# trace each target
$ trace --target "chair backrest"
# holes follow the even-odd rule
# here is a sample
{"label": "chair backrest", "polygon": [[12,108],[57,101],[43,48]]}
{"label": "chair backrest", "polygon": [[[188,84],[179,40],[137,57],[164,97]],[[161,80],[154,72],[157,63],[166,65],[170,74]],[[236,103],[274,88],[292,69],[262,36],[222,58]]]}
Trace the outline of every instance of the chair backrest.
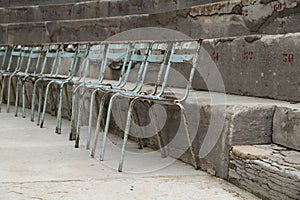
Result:
{"label": "chair backrest", "polygon": [[118,82],[115,86],[120,86],[124,81],[124,77],[126,70],[126,68],[130,54],[131,48],[131,44],[128,42],[103,42],[103,44],[106,44],[106,48],[103,62],[101,64],[101,73],[98,79],[100,84],[101,83],[103,82],[105,73],[109,66],[110,67],[120,67],[121,70],[118,78]]}
{"label": "chair backrest", "polygon": [[[180,75],[182,75],[184,79],[185,84],[186,85],[182,87],[186,89],[185,90],[183,96],[177,101],[181,101],[186,99],[188,94],[195,71],[197,63],[199,53],[202,40],[187,40],[183,41],[175,41],[172,46],[172,48],[166,69],[164,73],[164,76],[162,84],[160,91],[157,95],[158,96],[162,96],[164,93],[169,80],[171,79],[170,74],[172,67],[175,71],[179,70],[174,68],[177,67],[184,68],[180,71]],[[175,76],[176,77],[171,77],[177,81],[177,79],[181,77]]]}
{"label": "chair backrest", "polygon": [[22,45],[18,45],[20,44],[16,45],[15,45],[12,50],[10,55],[9,62],[6,69],[7,72],[16,72],[18,69],[20,64],[21,58],[22,49]]}
{"label": "chair backrest", "polygon": [[8,55],[9,45],[1,45],[0,48],[0,70],[5,70],[6,68],[5,66],[7,57]]}
{"label": "chair backrest", "polygon": [[78,80],[80,80],[84,77],[86,72],[85,69],[86,66],[85,65],[86,59],[89,53],[90,45],[91,44],[85,43],[81,43],[83,44],[78,44],[77,49],[76,55],[74,59],[75,59],[73,63],[72,72],[72,76],[71,74],[72,78],[74,75],[78,76]]}
{"label": "chair backrest", "polygon": [[83,80],[84,84],[86,82],[86,78],[89,77],[94,78],[98,78],[98,81],[101,80],[105,73],[105,68],[103,69],[101,68],[104,58],[106,50],[106,48],[108,44],[103,44],[99,43],[101,44],[94,44],[90,46],[88,54],[86,58],[83,63],[84,67],[84,71]]}
{"label": "chair backrest", "polygon": [[57,66],[56,64],[51,74],[52,77],[58,77],[61,75],[66,75],[69,77],[73,75],[73,73],[74,65],[76,61],[76,57],[78,45],[76,44],[62,44],[59,52]]}
{"label": "chair backrest", "polygon": [[132,48],[131,49],[130,56],[128,60],[129,61],[126,67],[126,69],[123,69],[125,73],[124,75],[120,77],[122,80],[122,84],[121,82],[120,87],[124,87],[127,83],[130,75],[132,77],[130,81],[134,84],[133,85],[129,87],[126,88],[133,91],[139,91],[140,89],[140,85],[143,79],[143,73],[146,66],[146,62],[148,57],[152,42],[153,41],[136,41],[131,44]]}
{"label": "chair backrest", "polygon": [[54,73],[55,67],[57,63],[58,56],[60,49],[60,45],[56,44],[49,44],[43,46],[42,52],[45,52],[45,54],[43,57],[43,63],[40,69],[41,70],[37,69],[37,73],[40,74],[44,74],[48,73],[51,75]]}
{"label": "chair backrest", "polygon": [[24,45],[21,47],[21,51],[22,51],[20,56],[21,56],[19,65],[17,71],[19,72],[26,73],[24,74],[28,73],[28,72],[30,65],[30,61],[31,61],[30,57],[32,49],[32,46]]}
{"label": "chair backrest", "polygon": [[27,65],[27,69],[25,73],[29,73],[35,75],[40,72],[38,71],[41,67],[41,59],[43,55],[43,45],[35,45],[33,46],[32,46],[30,54],[28,60]]}

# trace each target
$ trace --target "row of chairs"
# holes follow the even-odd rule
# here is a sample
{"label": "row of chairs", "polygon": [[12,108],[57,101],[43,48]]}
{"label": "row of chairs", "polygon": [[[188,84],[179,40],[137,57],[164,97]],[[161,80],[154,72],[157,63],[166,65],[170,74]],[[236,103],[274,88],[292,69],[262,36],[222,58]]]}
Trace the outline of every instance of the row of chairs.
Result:
{"label": "row of chairs", "polygon": [[[30,99],[26,93],[26,83],[32,83],[33,87],[33,91],[31,99],[31,121],[34,121],[36,97],[38,100],[38,117],[37,124],[43,126],[46,109],[48,93],[51,85],[56,82],[60,87],[60,94],[66,84],[73,84],[74,81],[80,81],[80,76],[78,80],[72,79],[78,69],[78,63],[80,59],[84,59],[88,54],[89,49],[88,44],[73,44],[54,44],[32,45],[16,45],[12,47],[8,45],[2,45],[0,48],[0,56],[2,60],[0,75],[1,77],[1,83],[0,104],[1,106],[5,96],[7,97],[7,112],[10,112],[11,97],[15,95],[15,117],[18,113],[19,95],[19,90],[22,89],[22,117],[26,117],[25,107],[26,105],[26,100]],[[46,95],[43,106],[41,122],[40,120],[43,94],[44,94],[44,86],[47,86]],[[61,110],[62,100],[60,96],[60,101],[58,105],[58,115]],[[12,92],[13,85],[16,85],[15,92]],[[50,106],[54,108],[53,101],[50,101]],[[40,94],[38,98],[37,93],[38,89]],[[5,90],[7,89],[7,95],[5,95]]]}
{"label": "row of chairs", "polygon": [[[0,55],[2,62],[0,74],[2,79],[0,103],[4,100],[5,80],[8,79],[7,94],[7,109],[9,113],[12,80],[15,76],[17,85],[15,93],[15,115],[17,116],[18,110],[19,88],[22,87],[22,116],[25,117],[26,94],[25,83],[29,81],[33,83],[33,91],[31,99],[31,121],[34,121],[34,115],[36,108],[38,112],[37,124],[43,127],[47,105],[52,109],[57,116],[56,133],[61,134],[63,95],[64,90],[68,101],[68,85],[72,85],[72,105],[70,109],[71,125],[70,140],[75,140],[75,147],[79,147],[81,120],[85,98],[90,100],[88,120],[88,135],[86,148],[91,150],[91,156],[94,157],[102,126],[104,131],[100,156],[101,162],[104,157],[112,110],[114,103],[119,96],[129,99],[129,103],[122,147],[118,170],[122,172],[126,145],[130,131],[131,120],[139,120],[134,110],[136,102],[145,101],[152,105],[157,104],[180,107],[194,167],[198,168],[188,127],[187,118],[182,102],[187,98],[196,67],[202,40],[185,40],[183,41],[129,41],[117,42],[107,41],[96,43],[53,44],[39,45],[15,45],[9,54],[9,46],[4,45],[0,46]],[[188,72],[185,81],[185,89],[182,96],[174,96],[167,92],[168,82],[170,81],[173,67],[178,65],[185,68],[184,72]],[[106,74],[112,69],[118,69],[118,77],[113,81],[106,80]],[[147,82],[147,75],[154,66],[158,69],[154,79],[151,83]],[[166,154],[161,134],[157,134],[157,139],[162,155]],[[97,117],[96,130],[92,138],[92,125],[94,110],[97,110]],[[53,102],[53,88],[56,84],[58,88],[58,107]],[[150,113],[152,119],[157,119],[156,113]],[[46,100],[51,97],[49,105]],[[90,67],[98,69],[94,72]],[[104,109],[108,110],[105,117]],[[26,59],[28,64],[23,64]],[[91,73],[94,79],[90,79]],[[35,103],[38,99],[37,108]],[[8,56],[10,61],[6,62]]]}

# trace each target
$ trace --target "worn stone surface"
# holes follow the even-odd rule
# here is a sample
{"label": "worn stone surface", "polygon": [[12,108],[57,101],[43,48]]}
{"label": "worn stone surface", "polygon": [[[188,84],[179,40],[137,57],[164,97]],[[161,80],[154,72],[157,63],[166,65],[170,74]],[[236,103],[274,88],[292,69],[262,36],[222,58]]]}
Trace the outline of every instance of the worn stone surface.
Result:
{"label": "worn stone surface", "polygon": [[228,180],[236,185],[245,189],[264,199],[300,199],[300,152],[291,150],[275,145],[255,145],[253,146],[234,146],[230,155],[230,163]]}
{"label": "worn stone surface", "polygon": [[[152,151],[147,148],[140,150],[135,143],[129,141],[127,148],[142,156],[140,158],[134,157],[127,152],[124,169],[131,171],[120,173],[116,170],[120,151],[114,152],[115,148],[108,145],[106,161],[100,162],[96,159],[91,159],[88,152],[82,146],[78,149],[74,149],[74,143],[68,141],[70,123],[64,119],[62,135],[55,135],[53,129],[56,121],[55,117],[46,116],[47,127],[41,129],[34,124],[29,122],[29,119],[16,118],[10,113],[1,113],[0,118],[1,129],[0,134],[0,159],[6,162],[0,162],[0,199],[11,200],[38,199],[64,200],[73,199],[83,200],[90,199],[142,199],[146,197],[152,199],[200,199],[212,199],[221,200],[225,198],[231,200],[259,200],[255,196],[223,180],[211,176],[175,160],[171,163],[160,168],[156,169],[169,158],[162,159],[158,153],[151,154],[144,154]],[[114,138],[110,135],[110,141],[114,140],[118,145],[122,142],[121,138]],[[86,143],[82,139],[82,144]]]}
{"label": "worn stone surface", "polygon": [[[211,97],[209,93],[203,92],[194,92],[184,105],[188,114],[188,120],[192,137],[200,168],[218,177],[227,178],[230,150],[233,145],[252,144],[265,144],[271,142],[272,125],[272,121],[274,110],[273,106],[275,102],[268,100],[259,99],[234,96],[227,95],[227,105],[219,104],[211,105]],[[191,163],[191,158],[186,137],[178,108],[166,107],[161,107],[166,110],[159,115],[160,127],[164,144],[168,154],[185,162]],[[153,133],[154,128],[150,123],[149,115],[145,114],[149,112],[149,105],[145,102],[136,105],[138,121],[134,122],[142,125],[142,130],[134,125],[131,129],[130,134],[132,140],[136,137],[141,137],[141,131],[145,145],[154,149],[158,149],[157,137]],[[110,132],[122,136],[128,107],[128,100],[124,99],[117,99],[113,107],[113,119],[110,126]],[[85,126],[88,113],[86,110],[83,115],[83,123]],[[89,98],[87,97],[85,108],[89,109]],[[218,94],[214,94],[216,98],[221,98]],[[219,130],[217,124],[222,124]],[[175,89],[172,91],[180,91],[180,89]],[[96,117],[96,113],[94,113],[93,117]],[[224,115],[224,121],[221,120]],[[216,119],[216,116],[221,117]],[[149,128],[143,128],[144,126]]]}
{"label": "worn stone surface", "polygon": [[[208,2],[191,1],[184,3],[176,0],[172,3],[163,1],[157,1],[157,8],[155,2],[145,1],[131,1],[129,5],[125,2],[119,2],[121,5],[113,5],[118,2],[91,2],[80,4],[76,4],[71,8],[65,7],[68,5],[51,5],[48,10],[44,5],[38,10],[28,11],[23,8],[15,12],[12,10],[12,17],[7,18],[29,21],[30,16],[38,18],[39,23],[26,22],[28,28],[32,26],[36,35],[42,35],[42,31],[33,27],[38,26],[56,23],[62,25],[57,27],[57,32],[59,33],[66,29],[74,34],[51,40],[51,34],[45,35],[45,37],[37,37],[36,42],[42,42],[55,41],[59,42],[97,40],[101,40],[110,36],[105,34],[106,32],[103,27],[97,27],[98,34],[104,34],[100,37],[93,37],[94,33],[89,31],[98,26],[99,21],[105,21],[114,27],[122,27],[111,32],[114,34],[134,28],[154,26],[155,27],[164,27],[182,32],[193,38],[212,38],[247,35],[255,33],[273,34],[282,33],[299,32],[299,27],[295,25],[299,18],[299,9],[298,2],[284,1],[282,3],[270,2],[231,1],[206,4]],[[8,40],[18,33],[15,29],[6,36],[5,43],[18,42],[21,40],[26,43],[32,41],[23,36],[18,40]],[[9,26],[15,27],[19,25],[22,30],[23,24],[7,24],[8,30],[13,29]],[[6,19],[8,10],[4,9],[1,19]],[[76,31],[79,23],[88,25],[82,25],[80,33]],[[23,30],[22,35],[26,35],[29,30]],[[145,5],[146,10],[140,9],[140,6]],[[126,17],[119,16],[131,14]],[[162,10],[156,10],[159,6]]]}
{"label": "worn stone surface", "polygon": [[[296,58],[300,55],[298,50],[300,34],[295,32],[294,34],[278,35],[256,35],[233,38],[209,39],[203,41],[203,47],[202,56],[199,63],[199,71],[203,73],[195,77],[193,87],[199,89],[206,89],[207,87],[203,80],[208,81],[215,75],[213,68],[217,68],[221,75],[224,83],[225,89],[227,93],[252,96],[265,97],[284,100],[294,102],[300,101],[299,90],[298,67],[300,64],[300,60]],[[210,90],[220,91],[220,85],[211,85]]]}
{"label": "worn stone surface", "polygon": [[300,150],[300,114],[299,109],[295,109],[287,107],[276,107],[274,118],[273,129],[272,139],[273,143],[274,143],[288,147],[293,149]]}
{"label": "worn stone surface", "polygon": [[76,2],[80,2],[89,1],[87,0],[1,0],[0,3],[1,7],[14,7],[28,5],[39,5],[56,4],[67,3],[67,2],[71,3]]}
{"label": "worn stone surface", "polygon": [[153,1],[143,0],[116,0],[114,1],[84,1],[76,2],[78,1],[60,3],[54,1],[50,4],[30,6],[30,3],[23,3],[21,7],[10,7],[0,8],[0,22],[3,23],[31,22],[60,20],[83,19],[126,15],[139,14],[149,14],[165,12],[189,7],[197,5],[201,5],[220,0],[209,0],[205,1],[199,0],[192,0],[188,1],[180,0],[173,1],[165,0],[157,0]]}

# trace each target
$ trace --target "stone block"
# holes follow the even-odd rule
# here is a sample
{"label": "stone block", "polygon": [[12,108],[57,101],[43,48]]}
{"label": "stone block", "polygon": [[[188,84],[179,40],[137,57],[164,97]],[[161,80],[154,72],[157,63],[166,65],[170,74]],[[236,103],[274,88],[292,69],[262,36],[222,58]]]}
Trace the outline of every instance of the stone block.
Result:
{"label": "stone block", "polygon": [[36,23],[34,24],[29,24],[31,25],[25,24],[16,24],[7,26],[7,44],[11,44],[22,43],[20,44],[29,43],[46,42],[50,41],[47,36],[45,25],[42,23]]}
{"label": "stone block", "polygon": [[[188,117],[189,127],[200,168],[212,174],[222,178],[227,178],[229,162],[229,153],[232,147],[237,144],[265,144],[271,142],[272,124],[272,118],[274,111],[273,105],[268,103],[264,105],[259,103],[249,105],[243,100],[233,96],[227,103],[229,104],[225,108],[223,104],[212,105],[208,103],[210,98],[209,94],[204,92],[195,92],[184,104]],[[191,158],[181,116],[178,108],[163,106],[160,110],[159,118],[163,142],[166,146],[167,151],[170,156],[183,160],[184,162],[191,163]],[[149,109],[146,102],[137,105],[138,114],[137,115],[140,122],[144,122],[143,126],[148,126],[150,121],[148,113]],[[149,136],[144,139],[145,144],[155,149],[158,149],[157,137],[150,131],[154,128],[143,129],[143,136]],[[122,124],[119,118],[120,114],[116,114],[112,122],[110,132],[122,135]],[[125,119],[128,105],[125,100],[117,100],[122,112],[123,120]],[[131,136],[140,137],[139,129],[131,128]],[[180,93],[180,89],[176,89],[172,92]],[[195,95],[201,97],[197,102]],[[246,98],[250,101],[256,98]],[[116,109],[113,113],[119,113]],[[162,111],[166,114],[164,118]]]}
{"label": "stone block", "polygon": [[[300,96],[298,95],[298,77],[297,79],[299,61],[296,57],[298,56],[297,50],[298,42],[300,35],[296,32],[295,34],[279,35],[274,36],[270,35],[256,35],[244,37],[231,38],[213,39],[204,40],[203,45],[204,51],[201,53],[210,58],[199,61],[199,70],[205,72],[202,76],[194,79],[194,87],[198,89],[205,89],[206,85],[203,83],[203,79],[207,81],[212,78],[214,74],[212,70],[217,68],[222,77],[226,92],[234,94],[272,98],[290,101],[300,101]],[[214,91],[218,91],[218,85],[210,89]]]}
{"label": "stone block", "polygon": [[277,144],[285,146],[293,149],[300,150],[300,110],[296,108],[280,107],[276,107],[274,118],[273,127],[272,141]]}
{"label": "stone block", "polygon": [[244,189],[245,189],[263,199],[299,199],[300,192],[299,188],[300,188],[299,182],[300,178],[300,156],[299,152],[272,144],[273,145],[256,145],[234,146],[230,154],[230,166],[228,180],[234,184]]}

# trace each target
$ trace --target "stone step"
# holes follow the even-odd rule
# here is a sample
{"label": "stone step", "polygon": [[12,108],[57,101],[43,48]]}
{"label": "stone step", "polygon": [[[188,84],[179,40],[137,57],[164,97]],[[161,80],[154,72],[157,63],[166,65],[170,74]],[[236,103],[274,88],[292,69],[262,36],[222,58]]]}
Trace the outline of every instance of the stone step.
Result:
{"label": "stone step", "polygon": [[[250,97],[245,97],[233,95],[227,95],[220,93],[197,91],[192,91],[184,105],[188,114],[188,120],[198,163],[201,169],[213,175],[226,179],[228,178],[229,155],[232,147],[236,145],[244,145],[271,144],[272,140],[274,113],[277,107],[290,107],[290,102]],[[186,138],[179,111],[176,107],[170,107],[164,106],[155,109],[160,109],[160,114],[157,114],[160,123],[162,123],[159,128],[163,134],[163,141],[170,156],[180,159],[187,163],[191,163],[191,157]],[[137,103],[137,118],[142,128],[140,129],[133,124],[130,133],[133,138],[140,136],[142,132],[146,146],[158,149],[157,139],[152,132],[153,128],[150,128],[151,120],[147,114],[149,111],[149,105],[145,102]],[[128,101],[125,99],[118,99],[118,105],[113,106],[113,119],[110,125],[110,132],[122,136],[128,108]],[[86,126],[90,100],[88,95],[85,100],[85,110],[82,119],[82,124]],[[183,89],[173,88],[170,90],[175,94],[182,94]],[[96,112],[93,117],[96,119]],[[293,105],[299,107],[300,109],[300,105]]]}
{"label": "stone step", "polygon": [[[300,70],[298,66],[300,65],[300,54],[299,50],[300,42],[300,33],[292,33],[294,34],[276,35],[257,35],[238,37],[207,39],[203,40],[203,48],[200,52],[200,61],[198,65],[197,72],[193,81],[193,86],[195,89],[222,92],[232,94],[277,99],[292,102],[300,102],[300,84],[299,80]],[[74,21],[71,28],[71,23],[65,22],[58,24],[48,24],[48,28],[43,29],[43,24],[35,24],[36,29],[29,34],[24,32],[31,28],[24,25],[22,30],[16,33],[10,33],[7,39],[22,43],[26,40],[33,43],[39,41],[47,42],[50,32],[52,40],[67,41],[80,38],[86,41],[89,34],[89,40],[103,40],[117,32],[125,31],[131,27],[125,22],[142,19],[141,15],[137,16],[129,16],[121,18],[110,18],[106,20],[98,21],[96,26],[94,25],[95,21]],[[128,40],[141,39],[158,39],[165,38],[172,39],[172,32],[156,28],[154,32],[148,29],[138,29],[139,31],[130,32],[130,35],[118,34],[119,38]],[[147,15],[143,15],[144,23],[152,23],[154,19],[150,20],[151,16]],[[35,31],[41,31],[37,35]],[[118,28],[116,24],[122,25]],[[9,33],[13,30],[11,26]]]}
{"label": "stone step", "polygon": [[[300,54],[299,50],[300,42],[300,33],[292,33],[294,34],[276,35],[257,35],[238,37],[207,39],[203,40],[203,49],[200,53],[200,61],[198,65],[197,72],[193,81],[193,86],[195,89],[222,92],[232,94],[277,99],[292,102],[300,102],[300,79],[299,81],[300,70],[298,66],[300,65]],[[21,43],[25,40],[32,42],[36,42],[40,40],[47,42],[47,35],[52,31],[51,38],[66,42],[74,38],[87,39],[87,35],[90,35],[89,40],[103,40],[117,32],[125,31],[129,27],[125,24],[118,28],[113,24],[122,24],[129,20],[134,20],[141,19],[140,15],[120,18],[112,18],[108,21],[102,20],[97,22],[97,26],[92,25],[94,21],[89,24],[85,21],[81,21],[73,22],[73,27],[69,27],[70,23],[49,24],[48,28],[43,32],[43,25],[39,26],[36,24],[35,28],[41,30],[40,34],[36,34],[33,30],[30,34],[21,34],[29,28],[24,25],[22,31],[18,32],[18,35],[14,34],[9,35],[9,39],[16,40]],[[173,39],[172,32],[155,28],[154,32],[148,29],[139,29],[139,31],[130,32],[131,35],[118,34],[119,38],[128,40],[141,39],[160,39],[164,38]],[[149,19],[149,15],[144,15],[144,20]]]}
{"label": "stone step", "polygon": [[275,111],[274,117],[273,128],[272,141],[277,144],[282,145],[286,147],[300,151],[300,111],[298,107],[277,107]]}
{"label": "stone step", "polygon": [[0,7],[18,7],[23,6],[40,5],[58,4],[72,3],[77,2],[86,2],[91,0],[0,0]]}
{"label": "stone step", "polygon": [[[292,33],[294,34],[276,35],[256,35],[237,37],[210,39],[204,39],[200,53],[198,65],[192,84],[193,88],[199,90],[206,90],[238,95],[259,97],[282,100],[294,103],[300,102],[300,79],[299,81],[300,71],[299,67],[300,65],[300,33]],[[295,144],[298,143],[297,149],[299,149],[300,140],[295,140]],[[178,72],[183,72],[184,68],[178,68]],[[176,85],[176,78],[173,84]],[[171,33],[167,34],[171,37]],[[122,34],[119,35],[121,39]],[[129,36],[124,38],[130,38]]]}
{"label": "stone step", "polygon": [[50,4],[28,6],[28,4],[22,4],[27,6],[18,7],[2,8],[0,10],[0,23],[10,23],[27,22],[50,21],[59,20],[82,19],[116,16],[121,16],[133,14],[149,14],[158,13],[181,9],[197,5],[201,5],[221,0],[206,1],[198,0],[192,0],[188,1],[182,0],[171,1],[167,0],[154,1],[144,0],[138,0],[134,1],[130,0],[114,0],[98,1],[94,0],[92,1],[84,1],[80,2],[76,1],[65,2],[64,4],[58,4],[55,1]]}
{"label": "stone step", "polygon": [[[291,4],[288,0],[283,4],[278,5],[273,2],[265,4],[258,1],[253,4],[246,3],[241,5],[238,2],[229,4],[229,2],[202,5],[181,9],[174,10],[157,13],[153,13],[149,10],[146,14],[140,14],[111,17],[115,14],[108,14],[109,17],[98,17],[108,12],[108,11],[99,12],[95,11],[95,7],[91,6],[94,12],[79,11],[74,17],[81,19],[58,20],[35,22],[13,23],[5,23],[0,25],[0,32],[2,32],[0,39],[0,43],[12,43],[57,42],[80,41],[95,41],[103,40],[112,35],[118,33],[135,28],[148,27],[162,27],[172,29],[183,33],[193,38],[215,38],[239,36],[253,34],[279,34],[300,32],[300,28],[297,23],[300,19],[299,8],[297,1]],[[60,14],[65,14],[69,12],[58,11],[57,14],[50,13],[51,17],[60,18]],[[257,15],[257,8],[265,11],[261,15]],[[25,18],[31,16],[26,14],[26,16],[17,18]],[[121,13],[117,8],[117,16]],[[44,20],[42,16],[38,19]],[[108,9],[103,7],[104,11]],[[281,7],[280,11],[277,7]],[[91,17],[97,17],[99,18],[89,18]],[[90,19],[84,19],[85,17]]]}
{"label": "stone step", "polygon": [[298,151],[291,150],[287,148],[273,144],[269,145],[236,146],[232,148],[230,155],[229,173],[228,180],[238,186],[264,199],[281,200],[300,199],[300,152]]}
{"label": "stone step", "polygon": [[[271,144],[272,140],[274,117],[277,108],[292,106],[289,102],[259,98],[238,96],[212,92],[199,91],[191,90],[189,97],[184,104],[187,114],[189,128],[194,146],[198,164],[201,170],[207,171],[211,174],[224,179],[228,178],[229,157],[232,147],[238,145],[246,145]],[[170,156],[181,160],[187,163],[191,163],[191,157],[180,112],[177,107],[163,106],[154,106],[154,110],[158,119],[159,125],[158,129],[162,134],[163,142],[166,146],[166,150]],[[152,131],[155,130],[149,116],[149,103],[140,101],[135,109],[137,110],[136,116],[138,120],[132,123],[130,134],[131,139],[135,140],[136,137],[142,137],[145,145],[154,149],[159,149],[156,134]],[[112,119],[110,126],[109,132],[122,136],[128,109],[128,99],[117,99],[118,104],[113,106]],[[89,114],[90,102],[90,95],[84,96],[84,102],[82,114],[82,125],[86,127]],[[184,89],[177,88],[172,88],[168,87],[168,91],[178,96],[183,96]],[[67,117],[69,109],[65,96],[64,95],[63,108],[63,116]],[[31,84],[26,84],[26,90],[30,95],[32,92],[32,88]],[[53,88],[54,99],[57,99],[58,88]],[[178,76],[171,76],[173,80],[178,82],[182,77]],[[93,126],[97,118],[97,113],[93,112]],[[69,87],[69,99],[72,95],[72,87]],[[294,103],[292,107],[300,109],[300,105]],[[29,94],[27,104],[31,102]],[[51,107],[47,106],[49,112],[51,112]],[[80,134],[88,134],[85,130]],[[132,88],[129,83],[128,88]],[[144,90],[148,90],[147,86]],[[10,102],[14,105],[14,101]],[[106,104],[105,108],[109,107]],[[47,128],[47,121],[45,125]]]}

